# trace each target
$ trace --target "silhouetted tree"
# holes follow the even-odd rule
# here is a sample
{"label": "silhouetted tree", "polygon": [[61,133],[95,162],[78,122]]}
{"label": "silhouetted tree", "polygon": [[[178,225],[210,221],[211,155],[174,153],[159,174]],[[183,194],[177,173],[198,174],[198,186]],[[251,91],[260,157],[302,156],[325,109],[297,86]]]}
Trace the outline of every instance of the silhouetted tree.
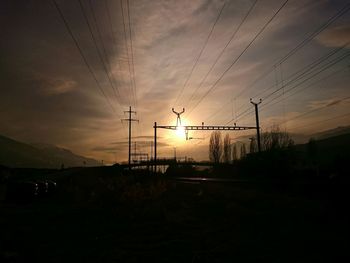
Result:
{"label": "silhouetted tree", "polygon": [[210,161],[214,162],[215,163],[219,163],[221,159],[222,153],[222,147],[223,149],[221,133],[218,131],[213,131],[210,138],[209,149],[209,155]]}
{"label": "silhouetted tree", "polygon": [[246,155],[246,148],[245,144],[242,144],[241,146],[241,150],[240,157],[241,159],[245,157]]}
{"label": "silhouetted tree", "polygon": [[263,132],[261,135],[261,139],[262,149],[266,151],[271,150],[280,149],[290,147],[295,144],[294,143],[294,142],[288,133],[280,131],[278,127],[273,127],[270,132]]}
{"label": "silhouetted tree", "polygon": [[238,160],[237,149],[237,147],[235,143],[232,148],[232,160],[234,161]]}
{"label": "silhouetted tree", "polygon": [[223,158],[225,163],[229,163],[231,160],[231,147],[229,134],[226,134],[224,138],[224,153]]}

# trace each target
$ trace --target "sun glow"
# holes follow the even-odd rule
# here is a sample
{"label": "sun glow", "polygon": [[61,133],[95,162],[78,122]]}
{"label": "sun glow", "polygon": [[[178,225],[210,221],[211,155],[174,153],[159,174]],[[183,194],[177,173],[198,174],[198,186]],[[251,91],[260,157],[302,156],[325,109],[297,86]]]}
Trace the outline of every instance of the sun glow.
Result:
{"label": "sun glow", "polygon": [[185,127],[187,124],[186,120],[182,119],[181,120],[181,125],[177,126],[176,130],[174,131],[173,132],[173,138],[177,140],[178,141],[185,141],[186,139],[186,133],[184,125]]}
{"label": "sun glow", "polygon": [[185,128],[182,126],[178,126],[176,130],[175,131],[175,132],[177,139],[186,139]]}

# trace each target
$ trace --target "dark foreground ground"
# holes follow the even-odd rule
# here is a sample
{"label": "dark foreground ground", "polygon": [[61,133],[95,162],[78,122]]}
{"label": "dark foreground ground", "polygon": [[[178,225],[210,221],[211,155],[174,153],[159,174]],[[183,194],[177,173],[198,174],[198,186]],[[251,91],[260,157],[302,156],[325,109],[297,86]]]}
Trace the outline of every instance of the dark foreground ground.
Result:
{"label": "dark foreground ground", "polygon": [[[350,231],[348,217],[349,204],[342,201],[342,196],[337,194],[338,188],[328,184],[293,184],[266,182],[257,183],[253,181],[233,183],[195,182],[186,183],[163,177],[152,177],[144,175],[123,175],[120,171],[110,168],[82,169],[49,172],[42,172],[38,175],[32,171],[30,176],[54,179],[58,184],[57,191],[53,196],[20,203],[15,203],[2,200],[0,207],[0,262],[7,262],[350,262]],[[29,172],[21,171],[19,177]]]}

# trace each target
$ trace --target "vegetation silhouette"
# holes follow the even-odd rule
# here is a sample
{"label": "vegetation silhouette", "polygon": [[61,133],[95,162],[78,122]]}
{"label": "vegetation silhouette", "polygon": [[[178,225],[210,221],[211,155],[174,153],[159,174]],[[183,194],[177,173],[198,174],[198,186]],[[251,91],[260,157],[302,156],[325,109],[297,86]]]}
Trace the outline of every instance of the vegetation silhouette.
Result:
{"label": "vegetation silhouette", "polygon": [[212,132],[209,143],[209,160],[216,164],[220,163],[222,157],[223,151],[223,145],[221,133],[220,131],[216,131]]}
{"label": "vegetation silhouette", "polygon": [[[20,181],[56,181],[57,187],[53,194],[47,197],[38,197],[25,203],[9,203],[0,195],[1,218],[0,223],[1,237],[0,258],[1,262],[14,262],[33,261],[37,262],[60,261],[83,261],[87,262],[106,261],[134,262],[155,260],[162,262],[188,262],[194,258],[196,262],[257,262],[293,262],[302,261],[315,262],[348,260],[348,252],[343,248],[350,244],[348,223],[350,218],[348,207],[349,197],[349,159],[350,133],[320,140],[314,139],[303,145],[294,145],[289,135],[274,129],[265,135],[261,145],[268,146],[261,153],[250,152],[244,157],[237,159],[237,143],[231,145],[232,153],[230,163],[222,159],[212,167],[203,168],[184,162],[174,161],[165,174],[153,174],[146,169],[127,171],[126,166],[118,165],[91,168],[87,167],[59,169],[14,169],[0,166],[0,194],[9,183]],[[215,142],[221,143],[221,157],[225,155],[221,135],[216,134]],[[178,177],[194,178],[199,180],[186,181]],[[224,180],[210,181],[210,178]]]}

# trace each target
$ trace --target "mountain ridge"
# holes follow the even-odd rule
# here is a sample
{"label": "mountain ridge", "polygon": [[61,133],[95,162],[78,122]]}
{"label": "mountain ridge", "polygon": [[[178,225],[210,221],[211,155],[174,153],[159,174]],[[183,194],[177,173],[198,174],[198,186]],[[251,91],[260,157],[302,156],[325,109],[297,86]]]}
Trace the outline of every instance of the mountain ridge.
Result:
{"label": "mountain ridge", "polygon": [[0,134],[0,165],[15,168],[52,168],[57,169],[63,167],[92,166],[97,166],[101,165],[99,162],[93,159],[78,155],[67,149],[58,147],[54,145],[38,143],[30,144],[18,141]]}

